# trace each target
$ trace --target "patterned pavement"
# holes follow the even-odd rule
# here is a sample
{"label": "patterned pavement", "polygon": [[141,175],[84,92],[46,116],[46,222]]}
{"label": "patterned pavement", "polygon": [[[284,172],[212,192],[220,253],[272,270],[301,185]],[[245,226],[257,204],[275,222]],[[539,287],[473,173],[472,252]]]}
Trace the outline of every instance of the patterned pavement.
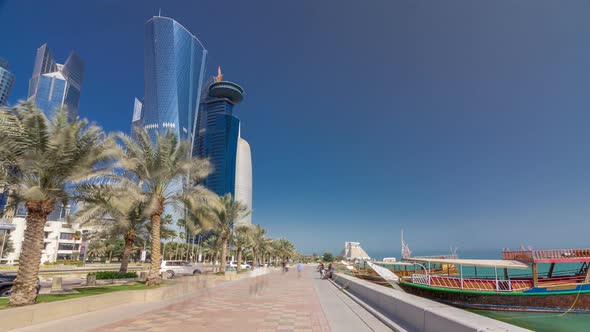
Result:
{"label": "patterned pavement", "polygon": [[315,269],[310,266],[306,266],[300,279],[294,269],[286,273],[278,272],[225,284],[216,288],[204,290],[196,294],[194,299],[186,300],[133,318],[120,321],[100,327],[96,331],[198,331],[274,331],[329,332],[330,328],[312,283],[312,273]]}

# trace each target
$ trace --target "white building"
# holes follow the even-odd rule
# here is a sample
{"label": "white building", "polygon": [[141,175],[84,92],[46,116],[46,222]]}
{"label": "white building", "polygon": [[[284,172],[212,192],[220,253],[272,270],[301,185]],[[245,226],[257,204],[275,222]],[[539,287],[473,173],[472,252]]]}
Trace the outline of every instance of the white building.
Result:
{"label": "white building", "polygon": [[[87,226],[82,227],[80,224],[69,223],[62,218],[59,220],[51,220],[46,222],[44,229],[44,233],[42,254],[40,263],[49,262],[54,262],[57,260],[64,260],[73,259],[82,255],[81,253],[83,245],[83,235],[93,230],[93,227]],[[11,263],[19,259],[24,239],[26,224],[25,216],[21,214],[17,214],[14,218],[0,219],[0,232],[5,232],[9,234],[14,248],[13,252],[1,260]]]}
{"label": "white building", "polygon": [[[238,142],[236,162],[235,189],[235,200],[241,202],[247,206],[249,211],[252,211],[252,162],[250,146],[248,142],[239,136]],[[252,224],[252,212],[245,217],[237,221],[236,224],[248,225]]]}
{"label": "white building", "polygon": [[345,257],[345,259],[349,261],[358,260],[370,260],[369,256],[363,249],[360,245],[360,242],[345,242],[344,250],[342,251],[341,256]]}

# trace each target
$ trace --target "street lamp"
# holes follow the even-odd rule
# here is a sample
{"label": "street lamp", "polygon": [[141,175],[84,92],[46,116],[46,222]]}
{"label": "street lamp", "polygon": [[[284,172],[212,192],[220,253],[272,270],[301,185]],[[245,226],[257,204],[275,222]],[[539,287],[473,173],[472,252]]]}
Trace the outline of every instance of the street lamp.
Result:
{"label": "street lamp", "polygon": [[202,257],[201,252],[201,246],[202,234],[199,234],[198,243],[198,257],[197,262],[201,262]]}
{"label": "street lamp", "polygon": [[55,253],[54,258],[55,256],[54,262],[57,262],[58,252],[59,243],[58,245],[59,239],[59,235],[56,235],[55,239],[56,241],[55,250],[54,248]]}

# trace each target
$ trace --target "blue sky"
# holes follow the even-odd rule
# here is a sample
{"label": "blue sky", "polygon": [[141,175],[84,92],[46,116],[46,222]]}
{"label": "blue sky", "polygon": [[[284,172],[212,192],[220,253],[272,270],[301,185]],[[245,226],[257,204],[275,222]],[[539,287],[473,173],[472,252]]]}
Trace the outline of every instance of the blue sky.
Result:
{"label": "blue sky", "polygon": [[3,33],[0,55],[8,60],[17,80],[9,102],[25,97],[37,47],[46,41],[60,63],[75,49],[87,63],[79,113],[109,130],[129,130],[134,97],[143,95],[144,22],[162,9],[162,15],[172,17],[198,36],[208,50],[210,70],[221,64],[226,78],[244,86],[247,96],[236,112],[242,120],[242,133],[252,146],[254,174],[254,221],[270,229],[271,236],[287,236],[304,252],[339,251],[345,241],[360,241],[371,255],[399,255],[399,232],[403,227],[406,239],[417,252],[446,251],[450,245],[459,246],[459,253],[528,245],[539,248],[587,246],[590,210],[590,26],[588,1],[499,0],[493,1],[452,0],[442,1],[397,0],[257,1],[39,1],[0,1],[0,29]]}

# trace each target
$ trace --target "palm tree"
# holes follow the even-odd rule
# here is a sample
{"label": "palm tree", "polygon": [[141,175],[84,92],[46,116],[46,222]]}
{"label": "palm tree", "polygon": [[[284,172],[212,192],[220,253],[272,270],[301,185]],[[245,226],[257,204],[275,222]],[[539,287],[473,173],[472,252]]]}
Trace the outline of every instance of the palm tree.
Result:
{"label": "palm tree", "polygon": [[243,218],[250,213],[246,205],[239,201],[233,200],[232,195],[229,193],[219,198],[219,204],[211,208],[199,209],[190,209],[194,211],[196,210],[200,215],[199,219],[204,227],[212,227],[218,231],[221,242],[221,264],[220,268],[224,271],[226,263],[227,249],[227,242],[234,224],[234,221]]}
{"label": "palm tree", "polygon": [[221,246],[221,242],[218,236],[216,235],[212,235],[203,241],[202,245],[201,245],[204,256],[209,257],[209,261],[213,263],[215,260],[220,250]]}
{"label": "palm tree", "polygon": [[89,257],[93,259],[100,258],[104,257],[107,251],[107,248],[104,242],[99,240],[95,240],[90,242],[89,242],[87,254]]}
{"label": "palm tree", "polygon": [[253,254],[253,264],[252,269],[256,268],[258,264],[259,255],[261,254],[264,249],[265,243],[265,238],[266,230],[259,225],[254,225],[251,232],[251,239],[252,241],[251,246]]}
{"label": "palm tree", "polygon": [[129,258],[133,249],[134,244],[138,236],[144,235],[147,231],[146,227],[147,219],[145,215],[145,196],[131,189],[138,187],[135,185],[127,187],[128,181],[114,182],[106,184],[89,184],[80,186],[76,197],[81,203],[73,217],[73,220],[81,224],[89,223],[107,228],[109,233],[116,238],[122,234],[124,242],[124,248],[119,272],[126,273],[128,268]]}
{"label": "palm tree", "polygon": [[296,255],[296,251],[294,246],[289,240],[282,238],[280,239],[274,241],[274,242],[278,257],[279,257],[285,262]]}
{"label": "palm tree", "polygon": [[25,235],[19,260],[19,267],[9,302],[11,306],[21,306],[35,303],[37,283],[45,223],[49,214],[53,211],[57,202],[67,203],[69,195],[67,189],[70,184],[83,182],[94,176],[102,169],[108,167],[108,162],[114,155],[113,140],[105,135],[101,128],[90,124],[85,120],[76,119],[69,121],[65,110],[58,110],[50,121],[34,105],[31,101],[21,102],[11,110],[0,110],[0,165],[1,173],[10,187],[13,202],[23,202],[27,210]]}
{"label": "palm tree", "polygon": [[251,234],[253,229],[248,225],[241,225],[236,227],[235,227],[233,235],[233,242],[237,249],[237,270],[241,272],[241,266],[243,250],[251,246],[252,242]]}
{"label": "palm tree", "polygon": [[[210,202],[216,197],[212,192],[199,185],[192,186],[188,184],[206,177],[211,172],[210,163],[206,160],[202,160],[190,157],[190,144],[185,141],[181,142],[173,132],[169,132],[163,135],[157,135],[155,144],[153,144],[145,129],[137,129],[134,138],[123,134],[118,135],[125,149],[123,156],[119,159],[119,163],[126,170],[126,175],[135,178],[146,198],[146,214],[151,224],[151,264],[146,285],[155,286],[161,283],[160,269],[161,251],[160,229],[162,215],[168,206],[183,209],[183,203],[190,202],[190,206],[197,209]],[[184,181],[187,185],[183,185]]]}

